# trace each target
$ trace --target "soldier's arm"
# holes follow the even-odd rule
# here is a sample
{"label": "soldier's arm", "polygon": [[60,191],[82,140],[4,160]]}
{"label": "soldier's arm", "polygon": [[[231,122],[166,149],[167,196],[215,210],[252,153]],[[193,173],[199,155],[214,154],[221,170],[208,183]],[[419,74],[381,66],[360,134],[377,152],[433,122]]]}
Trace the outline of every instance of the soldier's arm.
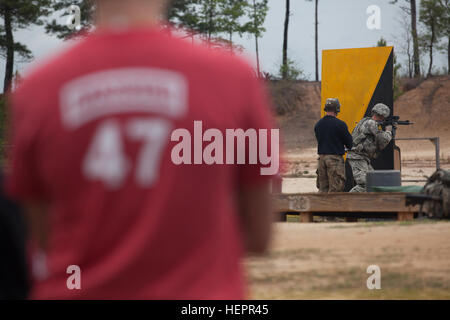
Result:
{"label": "soldier's arm", "polygon": [[363,125],[362,131],[366,136],[369,135],[376,137],[379,131],[377,122],[375,120],[371,119],[368,119]]}
{"label": "soldier's arm", "polygon": [[381,131],[381,130],[377,133],[376,138],[376,143],[379,150],[383,150],[390,142],[392,139],[392,133],[389,131]]}
{"label": "soldier's arm", "polygon": [[382,150],[389,144],[392,139],[392,133],[389,131],[384,131],[380,130],[376,121],[372,119],[370,119],[364,124],[366,125],[364,129],[366,133],[374,136],[376,145],[378,150]]}

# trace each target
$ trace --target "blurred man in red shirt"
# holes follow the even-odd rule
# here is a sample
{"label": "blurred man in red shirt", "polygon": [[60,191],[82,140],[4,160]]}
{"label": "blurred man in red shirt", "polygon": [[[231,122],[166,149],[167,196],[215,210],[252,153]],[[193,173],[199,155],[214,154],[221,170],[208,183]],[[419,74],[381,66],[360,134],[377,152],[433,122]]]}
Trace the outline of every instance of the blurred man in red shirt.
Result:
{"label": "blurred man in red shirt", "polygon": [[[13,95],[12,151],[7,186],[9,194],[28,206],[30,226],[35,239],[32,244],[34,279],[31,298],[44,299],[237,299],[247,298],[241,261],[245,253],[262,253],[267,249],[271,226],[270,197],[268,191],[269,175],[261,175],[262,164],[216,164],[173,163],[174,149],[180,140],[172,133],[179,128],[185,128],[195,138],[194,121],[201,121],[203,130],[216,129],[224,133],[228,129],[271,129],[271,119],[264,91],[247,64],[234,57],[195,46],[161,31],[160,18],[167,9],[168,0],[97,0],[97,29],[89,36],[33,71]],[[78,273],[77,284],[71,285],[73,271]],[[187,147],[179,157],[191,159]],[[195,140],[192,158],[198,157]],[[208,145],[204,139],[200,147]]]}

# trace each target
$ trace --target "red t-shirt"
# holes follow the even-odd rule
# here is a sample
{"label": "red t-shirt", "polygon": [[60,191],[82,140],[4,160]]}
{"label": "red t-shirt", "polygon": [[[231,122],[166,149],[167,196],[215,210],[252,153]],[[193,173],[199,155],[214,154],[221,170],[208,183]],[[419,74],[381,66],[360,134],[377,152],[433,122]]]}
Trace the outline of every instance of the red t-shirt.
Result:
{"label": "red t-shirt", "polygon": [[[202,121],[203,132],[210,128],[220,129],[225,139],[225,129],[271,128],[271,118],[264,91],[249,66],[238,58],[212,51],[171,36],[155,28],[120,31],[98,31],[41,66],[29,75],[13,95],[12,152],[7,187],[11,195],[25,202],[43,201],[49,204],[49,246],[47,252],[47,277],[34,280],[32,298],[43,299],[238,299],[246,297],[241,259],[244,253],[235,196],[238,186],[259,183],[269,177],[260,175],[261,165],[175,164],[171,157],[179,141],[171,139],[174,129],[185,128],[192,136],[192,154],[180,154],[195,160],[194,121]],[[81,290],[69,290],[66,283],[71,274],[66,272],[70,265],[79,266],[81,271]]]}

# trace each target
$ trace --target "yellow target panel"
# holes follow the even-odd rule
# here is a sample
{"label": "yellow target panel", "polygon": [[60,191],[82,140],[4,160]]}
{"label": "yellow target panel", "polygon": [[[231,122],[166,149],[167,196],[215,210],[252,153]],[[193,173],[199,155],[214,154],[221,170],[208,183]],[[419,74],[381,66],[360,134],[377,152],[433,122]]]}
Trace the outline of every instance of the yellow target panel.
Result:
{"label": "yellow target panel", "polygon": [[324,106],[327,98],[338,98],[341,104],[341,113],[337,117],[347,123],[350,132],[352,132],[356,125],[365,115],[369,115],[372,108],[376,103],[384,103],[392,109],[393,93],[392,85],[393,81],[392,63],[393,47],[375,47],[373,48],[339,49],[335,50],[323,50],[322,65],[322,77],[321,106],[322,116],[324,116]]}

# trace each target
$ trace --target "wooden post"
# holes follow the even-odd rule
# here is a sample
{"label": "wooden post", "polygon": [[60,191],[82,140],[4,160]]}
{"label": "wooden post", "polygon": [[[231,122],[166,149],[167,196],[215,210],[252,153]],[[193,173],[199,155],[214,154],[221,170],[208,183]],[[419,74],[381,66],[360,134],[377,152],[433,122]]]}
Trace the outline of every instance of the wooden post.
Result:
{"label": "wooden post", "polygon": [[414,212],[398,212],[398,221],[413,221],[414,219]]}
{"label": "wooden post", "polygon": [[309,223],[313,222],[313,214],[310,212],[301,212],[300,215],[300,221],[303,223]]}

